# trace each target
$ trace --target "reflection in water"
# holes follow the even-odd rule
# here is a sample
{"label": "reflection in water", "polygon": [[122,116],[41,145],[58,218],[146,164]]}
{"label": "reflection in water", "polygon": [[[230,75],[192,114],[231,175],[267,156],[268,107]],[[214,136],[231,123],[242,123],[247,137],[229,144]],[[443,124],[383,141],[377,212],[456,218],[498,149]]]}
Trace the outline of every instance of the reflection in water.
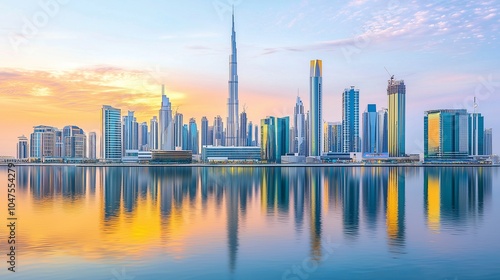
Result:
{"label": "reflection in water", "polygon": [[[418,169],[390,168],[294,168],[258,168],[212,167],[200,168],[178,167],[173,168],[157,167],[111,167],[107,168],[55,167],[20,167],[17,175],[20,193],[31,194],[33,207],[62,200],[79,206],[83,216],[90,218],[84,223],[91,239],[99,239],[96,244],[112,244],[107,247],[92,248],[99,257],[116,254],[138,254],[146,248],[168,248],[172,254],[182,256],[188,248],[182,247],[183,242],[201,232],[208,238],[215,235],[224,236],[220,229],[226,232],[229,272],[237,270],[238,256],[242,243],[242,225],[251,228],[263,218],[264,224],[273,222],[288,223],[293,218],[293,229],[296,235],[308,234],[310,259],[318,261],[322,259],[322,233],[328,230],[327,222],[337,217],[343,228],[343,238],[353,243],[361,237],[360,224],[364,224],[370,232],[376,232],[378,227],[385,227],[388,250],[393,253],[403,253],[405,246],[405,184],[409,174],[414,177],[418,177]],[[457,227],[480,220],[490,203],[492,192],[492,170],[487,168],[424,168],[424,210],[428,229],[438,232],[445,226]],[[28,228],[28,234],[36,234],[37,228]],[[84,199],[95,201],[95,205],[82,203]],[[45,236],[33,240],[58,239]],[[64,209],[69,213],[74,210],[71,205]],[[82,240],[81,249],[87,245]],[[132,250],[128,246],[140,248]],[[52,246],[58,246],[56,241]]]}
{"label": "reflection in water", "polygon": [[488,207],[492,193],[492,173],[490,168],[427,168],[424,173],[424,209],[429,229],[438,232],[443,227],[449,227],[458,228],[466,223],[479,221],[482,219],[485,207]]}

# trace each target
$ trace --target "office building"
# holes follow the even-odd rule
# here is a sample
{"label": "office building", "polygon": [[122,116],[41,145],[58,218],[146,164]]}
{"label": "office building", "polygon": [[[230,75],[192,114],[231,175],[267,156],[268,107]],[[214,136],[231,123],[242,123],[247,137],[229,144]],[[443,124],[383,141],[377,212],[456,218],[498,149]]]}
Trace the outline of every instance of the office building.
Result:
{"label": "office building", "polygon": [[101,158],[105,160],[113,161],[117,161],[121,160],[122,154],[122,135],[121,114],[121,110],[107,105],[104,105],[101,112]]}
{"label": "office building", "polygon": [[246,146],[256,146],[253,143],[253,136],[252,138],[253,132],[253,124],[251,120],[248,124],[247,133],[247,142]]}
{"label": "office building", "polygon": [[23,135],[19,137],[18,136],[17,151],[17,159],[24,159],[29,158],[29,151],[28,138]]}
{"label": "office building", "polygon": [[395,80],[393,75],[388,82],[387,92],[389,101],[388,116],[388,151],[390,157],[400,157],[405,155],[405,126],[406,94],[406,88],[403,80]]}
{"label": "office building", "polygon": [[324,125],[324,147],[323,151],[325,154],[328,153],[341,153],[343,152],[342,147],[342,123],[338,122],[325,122]]}
{"label": "office building", "polygon": [[152,150],[156,150],[159,148],[158,143],[159,136],[158,133],[159,126],[158,124],[158,120],[156,116],[153,116],[153,117],[150,121],[149,143],[149,149]]}
{"label": "office building", "polygon": [[378,115],[375,104],[368,104],[362,118],[363,126],[362,143],[363,141],[362,150],[363,153],[382,153],[378,150],[379,130],[379,120]]}
{"label": "office building", "polygon": [[87,146],[86,145],[87,141],[86,136],[83,130],[77,126],[65,126],[63,129],[63,139],[64,147],[63,158],[85,158],[87,153],[86,150]]}
{"label": "office building", "polygon": [[34,127],[34,132],[30,136],[30,157],[40,159],[55,157],[55,136],[57,129],[49,126],[40,125]]}
{"label": "office building", "polygon": [[125,116],[123,116],[123,132],[122,136],[123,138],[122,143],[123,155],[125,150],[138,150],[138,124],[134,115],[134,111],[128,111],[128,114]]}
{"label": "office building", "polygon": [[208,120],[206,116],[203,116],[201,120],[201,147],[209,145],[208,142],[209,144],[208,138],[209,140],[209,129]]}
{"label": "office building", "polygon": [[261,120],[261,160],[268,162],[281,163],[281,156],[289,153],[289,134],[290,128],[289,123],[289,117],[279,118],[272,117],[268,117],[268,118]]}
{"label": "office building", "polygon": [[213,141],[213,145],[216,146],[223,146],[225,145],[224,140],[224,126],[222,120],[223,119],[219,116],[218,116],[214,118],[213,133],[214,136]]}
{"label": "office building", "polygon": [[203,146],[202,149],[202,161],[205,162],[243,162],[241,161],[257,162],[261,160],[261,151],[260,147],[229,147],[217,146],[219,147],[211,146]]}
{"label": "office building", "polygon": [[245,109],[240,115],[240,122],[239,137],[239,141],[238,146],[247,146],[247,115]]}
{"label": "office building", "polygon": [[294,109],[294,142],[293,149],[294,147],[293,153],[294,153],[300,156],[305,156],[307,148],[306,145],[306,138],[305,115],[303,103],[299,96],[297,96],[296,103]]}
{"label": "office building", "polygon": [[182,128],[182,150],[189,150],[191,151],[190,147],[189,134],[189,129],[188,124],[184,124]]}
{"label": "office building", "polygon": [[424,123],[424,156],[425,160],[450,160],[467,158],[468,152],[468,120],[469,116],[465,109],[454,110],[456,109],[445,109],[443,110],[433,110],[425,112]]}
{"label": "office building", "polygon": [[149,150],[148,139],[148,127],[147,122],[142,122],[139,126],[138,147],[140,151],[147,151]]}
{"label": "office building", "polygon": [[361,150],[359,145],[360,143],[359,130],[359,90],[352,86],[351,85],[350,89],[345,89],[342,96],[342,127],[343,145],[342,143],[344,153],[355,152],[360,152]]}
{"label": "office building", "polygon": [[89,132],[88,143],[88,158],[91,159],[97,159],[97,144],[96,139],[97,141],[96,133],[94,132]]}
{"label": "office building", "polygon": [[492,142],[493,139],[492,134],[492,128],[491,128],[484,130],[484,155],[493,155]]}
{"label": "office building", "polygon": [[479,113],[470,113],[469,116],[469,125],[468,123],[469,131],[469,137],[468,135],[469,143],[469,154],[474,156],[479,155],[484,155],[484,117]]}
{"label": "office building", "polygon": [[309,156],[319,157],[321,152],[321,148],[322,129],[323,124],[322,119],[322,60],[312,60],[310,63],[310,100],[309,123]]}
{"label": "office building", "polygon": [[184,127],[183,120],[183,114],[179,113],[177,113],[175,114],[174,123],[174,145],[176,149],[177,149],[183,145],[183,125]]}
{"label": "office building", "polygon": [[195,118],[191,118],[189,122],[189,126],[188,137],[189,138],[188,149],[192,151],[192,154],[199,154],[199,142],[198,131],[196,122]]}
{"label": "office building", "polygon": [[378,116],[378,135],[377,133],[378,138],[377,143],[377,153],[388,153],[388,110],[385,108],[382,109],[377,112]]}
{"label": "office building", "polygon": [[165,88],[162,84],[162,101],[161,108],[159,111],[159,141],[160,141],[159,145],[161,150],[174,150],[174,130],[172,116],[171,104],[168,97],[165,94]]}

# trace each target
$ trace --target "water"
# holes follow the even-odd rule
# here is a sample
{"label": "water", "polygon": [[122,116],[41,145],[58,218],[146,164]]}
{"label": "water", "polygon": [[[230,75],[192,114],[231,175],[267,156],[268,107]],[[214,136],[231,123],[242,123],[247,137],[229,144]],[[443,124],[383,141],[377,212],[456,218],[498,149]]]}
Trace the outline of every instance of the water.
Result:
{"label": "water", "polygon": [[[6,226],[0,230],[1,265],[0,278],[6,279],[290,279],[500,279],[500,197],[495,188],[500,182],[498,169],[489,167],[479,168],[294,168],[178,167],[104,168],[60,166],[17,167],[17,265],[15,274],[8,271],[6,262],[7,238]],[[7,224],[7,168],[0,166],[0,220]]]}

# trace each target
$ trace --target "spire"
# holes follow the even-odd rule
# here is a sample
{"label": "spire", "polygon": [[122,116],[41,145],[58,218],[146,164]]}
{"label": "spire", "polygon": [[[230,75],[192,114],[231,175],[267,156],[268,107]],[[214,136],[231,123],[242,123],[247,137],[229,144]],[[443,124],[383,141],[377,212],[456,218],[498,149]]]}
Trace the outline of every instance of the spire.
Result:
{"label": "spire", "polygon": [[235,30],[234,25],[235,27],[234,20],[234,5],[232,5],[232,30],[234,34]]}
{"label": "spire", "polygon": [[162,96],[166,95],[165,94],[165,86],[166,85],[162,84]]}

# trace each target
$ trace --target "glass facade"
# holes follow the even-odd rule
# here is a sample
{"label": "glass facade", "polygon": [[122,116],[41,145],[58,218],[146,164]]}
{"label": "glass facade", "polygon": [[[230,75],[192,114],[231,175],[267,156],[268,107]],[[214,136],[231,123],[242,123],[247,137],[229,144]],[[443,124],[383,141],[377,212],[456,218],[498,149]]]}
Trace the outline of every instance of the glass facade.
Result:
{"label": "glass facade", "polygon": [[392,76],[388,83],[387,92],[389,100],[388,117],[388,148],[389,156],[395,157],[405,156],[405,123],[406,93],[406,88],[403,80],[397,81]]}
{"label": "glass facade", "polygon": [[309,123],[309,148],[309,156],[320,156],[322,144],[322,125],[323,127],[322,118],[322,60],[312,60],[310,63],[310,100]]}
{"label": "glass facade", "polygon": [[365,153],[379,153],[382,152],[378,150],[379,145],[378,144],[379,123],[378,118],[378,114],[376,110],[376,104],[368,104],[367,108],[363,114],[363,133],[362,137],[363,143],[362,147],[363,147],[362,151]]}
{"label": "glass facade", "polygon": [[213,160],[241,161],[261,161],[261,151],[260,147],[220,147],[208,146],[206,147],[202,147],[202,161],[207,162]]}
{"label": "glass facade", "polygon": [[352,85],[350,89],[345,89],[343,93],[342,104],[342,118],[343,140],[343,153],[356,152],[360,152],[361,150],[360,146],[359,127],[359,90],[354,88]]}
{"label": "glass facade", "polygon": [[484,146],[484,117],[479,113],[471,113],[469,116],[469,155],[485,155]]}
{"label": "glass facade", "polygon": [[101,157],[106,160],[121,160],[122,154],[122,137],[121,114],[121,110],[106,105],[102,107],[101,119],[102,117],[101,142]]}
{"label": "glass facade", "polygon": [[427,111],[424,120],[424,157],[429,160],[432,159],[455,159],[466,158],[468,154],[468,147],[469,141],[468,137],[469,131],[469,125],[468,114],[466,110],[456,110],[451,109],[447,110],[437,110]]}

